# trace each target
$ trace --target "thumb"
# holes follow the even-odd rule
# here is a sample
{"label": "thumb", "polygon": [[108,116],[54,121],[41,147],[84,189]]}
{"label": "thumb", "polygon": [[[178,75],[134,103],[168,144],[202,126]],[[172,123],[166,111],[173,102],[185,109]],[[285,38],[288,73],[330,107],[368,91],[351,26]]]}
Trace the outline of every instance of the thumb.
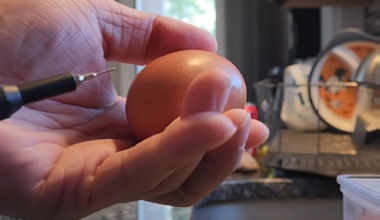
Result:
{"label": "thumb", "polygon": [[182,22],[156,15],[144,13],[125,6],[113,0],[107,0],[105,1],[97,1],[98,17],[104,40],[103,46],[105,53],[105,58],[109,60],[144,65],[157,58],[166,54],[180,50],[195,49],[216,52],[217,48],[216,41],[213,36],[204,30]]}

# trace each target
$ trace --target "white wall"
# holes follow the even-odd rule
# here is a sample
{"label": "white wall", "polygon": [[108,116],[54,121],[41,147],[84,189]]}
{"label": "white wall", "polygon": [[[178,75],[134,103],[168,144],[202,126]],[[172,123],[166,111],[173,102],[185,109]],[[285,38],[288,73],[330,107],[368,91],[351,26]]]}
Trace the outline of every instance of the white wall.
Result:
{"label": "white wall", "polygon": [[364,20],[365,12],[364,7],[362,6],[338,7],[334,7],[326,6],[321,8],[321,35],[322,33],[321,40],[321,46],[323,50],[326,46],[337,33],[339,31],[345,28],[351,27],[354,28],[364,29],[365,19]]}
{"label": "white wall", "polygon": [[226,46],[226,25],[225,6],[225,1],[219,0],[215,0],[216,12],[216,39],[218,43],[218,54],[225,57],[227,55]]}
{"label": "white wall", "polygon": [[[143,67],[129,64],[123,64],[115,62],[109,62],[109,66],[117,68],[116,72],[112,75],[112,80],[114,84],[115,88],[119,95],[125,97],[127,94],[131,83],[134,79],[136,75]],[[216,0],[216,15],[217,17],[216,22],[216,38],[218,42],[218,53],[222,56],[226,56],[225,24],[224,1]],[[135,0],[116,0],[120,3],[129,6],[145,12],[157,14],[163,14],[163,10],[164,0],[140,0],[135,2]]]}
{"label": "white wall", "polygon": [[[112,81],[118,94],[121,96],[126,97],[127,94],[131,83],[134,79],[136,75],[136,67],[135,65],[119,63],[117,62],[109,62],[109,66],[111,67],[115,67],[117,68],[115,73],[111,74],[112,76]],[[134,0],[118,0],[116,1],[120,3],[126,5],[130,7],[135,7]]]}
{"label": "white wall", "polygon": [[[322,43],[321,45],[323,49],[341,28],[349,27],[364,28],[364,7],[333,7],[327,6],[322,8],[321,13]],[[130,85],[138,71],[141,70],[141,67],[136,68],[135,65],[116,63],[117,62],[110,62],[109,65],[117,68],[115,74],[112,74],[112,80],[119,95],[124,96],[125,97],[128,91]],[[225,23],[225,19],[224,9],[225,5],[224,1],[216,0],[217,16],[217,29],[218,53],[223,56],[226,56]],[[143,0],[137,2],[143,2],[146,4],[136,5],[134,0],[117,0],[119,3],[145,11],[158,14],[162,14],[162,10],[163,0]]]}

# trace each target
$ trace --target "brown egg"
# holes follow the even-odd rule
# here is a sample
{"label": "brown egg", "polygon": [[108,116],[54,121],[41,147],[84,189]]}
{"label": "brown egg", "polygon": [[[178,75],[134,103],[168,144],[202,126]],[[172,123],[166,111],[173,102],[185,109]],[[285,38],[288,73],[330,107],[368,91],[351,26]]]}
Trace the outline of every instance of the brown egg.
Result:
{"label": "brown egg", "polygon": [[238,69],[227,59],[214,53],[195,50],[187,50],[185,51],[175,52],[158,58],[147,65],[137,76],[130,87],[127,98],[126,110],[128,122],[137,138],[142,140],[161,132],[174,120],[180,116],[182,103],[188,87],[195,77],[211,69],[218,68],[224,69],[231,77],[232,90],[224,111],[237,108],[243,109],[246,102],[246,85]]}

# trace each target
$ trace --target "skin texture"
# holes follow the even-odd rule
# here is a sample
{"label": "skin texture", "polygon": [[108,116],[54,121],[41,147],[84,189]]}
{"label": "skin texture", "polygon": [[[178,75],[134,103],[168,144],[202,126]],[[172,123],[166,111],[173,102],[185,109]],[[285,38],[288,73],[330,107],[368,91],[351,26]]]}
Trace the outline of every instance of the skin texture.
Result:
{"label": "skin texture", "polygon": [[[26,106],[10,119],[0,122],[0,214],[26,219],[51,220],[65,220],[78,219],[113,204],[143,199],[154,202],[178,206],[188,206],[197,202],[210,192],[232,172],[240,158],[244,147],[255,147],[267,139],[268,131],[260,122],[250,120],[243,110],[231,110],[223,114],[218,110],[224,105],[231,87],[219,81],[225,73],[214,69],[196,78],[187,91],[181,113],[181,120],[177,119],[161,133],[139,143],[135,143],[126,120],[125,106],[126,100],[117,95],[107,74],[81,86],[76,92]],[[83,73],[106,69],[106,60],[138,64],[142,65],[170,52],[189,49],[216,51],[216,43],[212,36],[199,29],[170,19],[142,13],[118,4],[112,0],[0,0],[0,83],[5,84],[21,83],[68,71]],[[192,101],[201,96],[204,102],[194,105]],[[212,94],[220,94],[217,98]]]}
{"label": "skin texture", "polygon": [[[145,139],[153,135],[161,132],[174,120],[181,115],[182,103],[186,94],[187,89],[194,79],[201,74],[212,72],[217,68],[226,73],[229,79],[222,79],[219,83],[229,83],[231,87],[226,105],[220,111],[224,112],[233,109],[243,109],[246,102],[246,86],[243,78],[236,66],[225,58],[214,53],[198,50],[186,50],[168,54],[157,59],[148,64],[137,76],[131,85],[128,95],[126,109],[128,122],[134,134],[141,140]],[[203,103],[202,96],[198,96],[194,103]],[[214,94],[215,98],[219,94]]]}

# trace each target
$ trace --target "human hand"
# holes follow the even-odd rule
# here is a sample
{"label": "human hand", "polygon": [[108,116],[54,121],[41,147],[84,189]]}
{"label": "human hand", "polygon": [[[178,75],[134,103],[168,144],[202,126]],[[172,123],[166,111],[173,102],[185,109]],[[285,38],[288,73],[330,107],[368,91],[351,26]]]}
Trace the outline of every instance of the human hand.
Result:
{"label": "human hand", "polygon": [[[139,143],[136,143],[126,121],[124,98],[118,97],[107,74],[85,83],[73,93],[29,105],[23,108],[10,119],[0,122],[0,214],[26,219],[64,219],[78,219],[110,205],[142,199],[163,204],[178,206],[188,206],[197,202],[210,192],[232,172],[239,161],[244,147],[255,147],[267,139],[268,131],[260,122],[250,120],[243,110],[232,110],[225,113],[218,112],[225,103],[230,90],[229,81],[219,69],[209,73],[205,73],[195,80],[189,89],[183,107],[181,118],[176,120],[163,132]],[[142,13],[111,0],[1,0],[0,5],[0,84],[17,84],[69,71],[83,73],[107,69],[106,60],[143,65],[162,55],[179,50],[194,49],[216,52],[216,43],[212,36],[202,30],[180,22],[154,15]]]}

